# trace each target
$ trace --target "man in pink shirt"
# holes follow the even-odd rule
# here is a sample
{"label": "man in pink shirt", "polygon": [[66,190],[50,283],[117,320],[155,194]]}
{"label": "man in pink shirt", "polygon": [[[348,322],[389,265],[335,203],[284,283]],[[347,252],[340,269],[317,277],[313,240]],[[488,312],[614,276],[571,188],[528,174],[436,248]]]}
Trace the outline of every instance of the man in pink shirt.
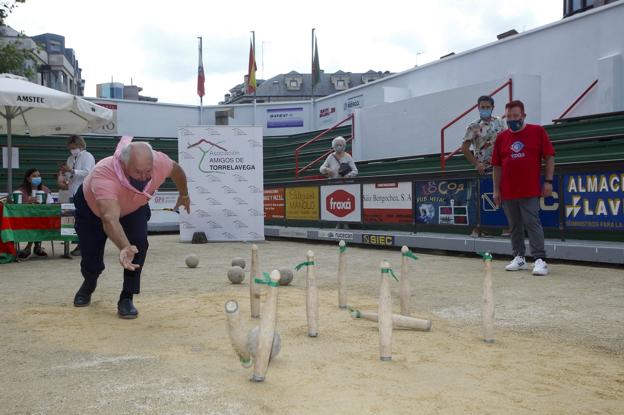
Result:
{"label": "man in pink shirt", "polygon": [[174,210],[182,206],[190,212],[190,204],[185,173],[179,165],[162,152],[154,151],[148,143],[142,142],[131,143],[133,137],[122,137],[113,156],[100,160],[73,197],[76,210],[75,228],[79,237],[82,254],[81,269],[84,281],[74,298],[74,306],[79,307],[89,306],[98,278],[105,268],[103,257],[106,240],[110,238],[119,250],[119,261],[124,270],[124,278],[123,287],[118,304],[118,313],[121,318],[131,319],[138,317],[138,312],[133,303],[133,294],[140,293],[140,276],[148,248],[147,227],[151,214],[148,202],[162,183],[170,176],[180,193]]}

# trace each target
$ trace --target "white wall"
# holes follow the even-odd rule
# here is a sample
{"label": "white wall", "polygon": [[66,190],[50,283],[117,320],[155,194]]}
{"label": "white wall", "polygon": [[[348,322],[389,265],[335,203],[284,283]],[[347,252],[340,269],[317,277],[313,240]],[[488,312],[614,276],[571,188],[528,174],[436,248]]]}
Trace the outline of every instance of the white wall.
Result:
{"label": "white wall", "polygon": [[[560,115],[594,79],[599,79],[598,86],[567,115],[574,116],[624,110],[624,0],[570,17],[554,23],[430,63],[386,78],[317,100],[312,106],[310,102],[266,103],[258,104],[255,111],[256,125],[263,125],[263,135],[288,135],[326,128],[350,114],[354,108],[360,108],[361,128],[356,128],[356,140],[364,139],[355,145],[361,158],[373,158],[388,154],[399,156],[403,149],[387,149],[387,139],[393,137],[417,137],[416,142],[409,142],[402,156],[439,152],[439,133],[442,126],[469,107],[483,90],[500,83],[510,77],[514,79],[514,98],[528,99],[526,110],[531,122],[547,124]],[[196,125],[199,120],[199,107],[122,101],[113,101],[119,103],[117,134],[160,137],[176,137],[176,127],[183,125]],[[266,109],[303,107],[303,126],[290,128],[266,128]],[[226,107],[216,106],[204,107],[203,124],[213,124],[215,111],[233,107],[232,125],[252,125],[254,120],[253,105],[247,104]],[[451,140],[448,147],[450,151],[459,142]],[[457,139],[459,131],[451,131],[449,135]],[[502,109],[503,100],[498,99],[498,111]]]}
{"label": "white wall", "polygon": [[[456,117],[476,103],[476,99],[481,95],[489,94],[505,83],[508,79],[498,79],[493,81],[467,86],[390,103],[367,107],[357,111],[355,130],[357,138],[353,144],[353,156],[356,161],[440,153],[440,130]],[[513,75],[512,84],[520,86],[518,96],[530,110],[527,115],[527,121],[532,123],[539,122],[540,92],[540,78],[535,76]],[[445,130],[445,152],[453,151],[461,145],[466,126],[479,118],[478,111],[474,110],[462,119]],[[508,88],[494,95],[495,107],[494,115],[502,115],[505,103],[508,99]]]}

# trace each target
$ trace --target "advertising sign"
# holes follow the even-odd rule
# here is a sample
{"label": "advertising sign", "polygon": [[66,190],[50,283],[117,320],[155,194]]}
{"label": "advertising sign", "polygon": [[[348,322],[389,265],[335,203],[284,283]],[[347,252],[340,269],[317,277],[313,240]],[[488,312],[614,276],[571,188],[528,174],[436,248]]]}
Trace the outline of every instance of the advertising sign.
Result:
{"label": "advertising sign", "polygon": [[352,114],[353,113],[353,109],[358,108],[362,108],[364,105],[364,96],[361,94],[356,96],[347,98],[343,106],[344,115],[347,116]]}
{"label": "advertising sign", "polygon": [[624,230],[624,172],[620,171],[611,172],[591,173],[583,173],[563,176],[564,183],[565,223],[566,227],[585,229]]}
{"label": "advertising sign", "polygon": [[306,187],[288,187],[285,192],[286,200],[286,220],[319,220],[319,188],[315,186],[308,186]]}
{"label": "advertising sign", "polygon": [[284,188],[274,188],[272,189],[264,189],[264,211],[265,219],[285,219],[285,193]]}
{"label": "advertising sign", "polygon": [[476,222],[476,204],[474,198],[476,183],[471,180],[465,179],[458,179],[456,180],[440,180],[420,181],[414,182],[415,193],[416,197],[416,222],[423,224],[458,225],[462,226],[471,225]]}
{"label": "advertising sign", "polygon": [[361,221],[361,188],[359,184],[353,184],[349,185],[321,186],[321,219],[329,221],[350,222],[357,222]]}
{"label": "advertising sign", "polygon": [[61,209],[60,234],[64,236],[77,236],[75,229],[75,207],[73,203],[61,203]]}
{"label": "advertising sign", "polygon": [[370,245],[381,246],[390,246],[394,245],[394,236],[390,235],[368,234],[362,234],[362,243]]}
{"label": "advertising sign", "polygon": [[319,111],[318,117],[321,124],[328,124],[336,122],[336,107],[324,107],[326,108],[321,108]]}
{"label": "advertising sign", "polygon": [[[486,226],[508,226],[507,220],[502,207],[496,207],[493,196],[493,183],[491,177],[480,179],[480,217],[481,225]],[[553,193],[552,197],[544,198],[540,198],[540,210],[539,215],[543,227],[550,227],[555,228],[559,226],[559,214],[558,212],[560,204],[559,195],[557,191],[559,184],[558,176],[553,176]]]}
{"label": "advertising sign", "polygon": [[345,231],[335,230],[319,230],[317,235],[321,238],[325,238],[329,239],[338,240],[353,241],[354,237],[354,233]]}
{"label": "advertising sign", "polygon": [[106,102],[92,102],[98,105],[109,109],[113,111],[113,116],[111,120],[106,124],[95,129],[89,131],[90,133],[97,134],[118,134],[118,108],[117,104]]}
{"label": "advertising sign", "polygon": [[190,215],[183,208],[180,212],[180,237],[182,242],[191,241],[194,232],[205,232],[208,241],[249,241],[264,240],[262,127],[208,126],[194,126],[178,128],[178,160],[186,173],[192,205]]}
{"label": "advertising sign", "polygon": [[267,128],[279,128],[302,127],[304,126],[303,113],[303,107],[294,107],[292,108],[283,108],[267,109]]}
{"label": "advertising sign", "polygon": [[363,184],[363,217],[365,223],[396,223],[411,224],[413,221],[412,186],[412,182],[393,182],[389,183],[385,183]]}

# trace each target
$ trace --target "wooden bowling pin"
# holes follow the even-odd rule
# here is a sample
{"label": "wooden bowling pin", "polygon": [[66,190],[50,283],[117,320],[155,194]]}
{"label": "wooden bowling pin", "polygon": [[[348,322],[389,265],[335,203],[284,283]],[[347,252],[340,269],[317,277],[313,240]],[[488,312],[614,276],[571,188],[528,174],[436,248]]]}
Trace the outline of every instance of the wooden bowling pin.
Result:
{"label": "wooden bowling pin", "polygon": [[251,318],[260,318],[261,293],[261,288],[255,281],[256,278],[261,278],[260,271],[260,266],[258,256],[258,249],[257,245],[253,244],[252,247],[251,257],[250,280],[250,302]]}
{"label": "wooden bowling pin", "polygon": [[273,270],[270,275],[270,280],[268,283],[267,295],[262,312],[258,345],[254,361],[253,375],[251,381],[256,382],[260,382],[264,381],[268,367],[274,339],[277,317],[277,304],[280,275],[279,271]]}
{"label": "wooden bowling pin", "polygon": [[482,320],[484,341],[487,343],[494,343],[494,305],[491,266],[492,257],[490,253],[484,253],[484,275],[482,299],[482,305],[481,309],[482,313]]}
{"label": "wooden bowling pin", "polygon": [[400,314],[406,316],[410,316],[410,308],[411,290],[409,278],[408,273],[408,266],[407,262],[409,258],[405,255],[409,252],[408,246],[403,246],[401,250],[402,256],[401,266],[400,287]]}
{"label": "wooden bowling pin", "polygon": [[346,269],[347,265],[346,252],[346,244],[344,240],[340,240],[339,245],[338,273],[337,277],[338,283],[338,296],[339,308],[344,309],[347,307],[346,278]]}
{"label": "wooden bowling pin", "polygon": [[225,303],[225,311],[227,319],[228,334],[232,345],[240,360],[243,367],[250,367],[252,363],[249,351],[247,345],[247,336],[244,331],[238,303],[234,300],[230,300]]}
{"label": "wooden bowling pin", "polygon": [[380,349],[380,360],[385,361],[390,361],[392,357],[392,304],[389,276],[390,264],[385,260],[381,262],[381,278],[379,295],[378,314],[379,341]]}
{"label": "wooden bowling pin", "polygon": [[319,318],[318,309],[319,305],[314,263],[314,254],[310,249],[307,253],[306,291],[306,308],[308,328],[308,337],[317,337],[318,335]]}

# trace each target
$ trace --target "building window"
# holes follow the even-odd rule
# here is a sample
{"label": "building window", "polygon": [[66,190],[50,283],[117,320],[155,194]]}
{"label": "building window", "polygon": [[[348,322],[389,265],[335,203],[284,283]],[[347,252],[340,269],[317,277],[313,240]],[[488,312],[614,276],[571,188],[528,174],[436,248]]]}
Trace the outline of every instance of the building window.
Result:
{"label": "building window", "polygon": [[564,17],[567,17],[577,13],[585,11],[594,7],[594,0],[564,0]]}
{"label": "building window", "polygon": [[61,51],[61,44],[59,41],[51,40],[49,42],[49,52],[52,53],[60,53]]}
{"label": "building window", "polygon": [[300,76],[294,76],[292,77],[286,77],[284,81],[286,86],[287,90],[300,90],[301,88],[302,80]]}

